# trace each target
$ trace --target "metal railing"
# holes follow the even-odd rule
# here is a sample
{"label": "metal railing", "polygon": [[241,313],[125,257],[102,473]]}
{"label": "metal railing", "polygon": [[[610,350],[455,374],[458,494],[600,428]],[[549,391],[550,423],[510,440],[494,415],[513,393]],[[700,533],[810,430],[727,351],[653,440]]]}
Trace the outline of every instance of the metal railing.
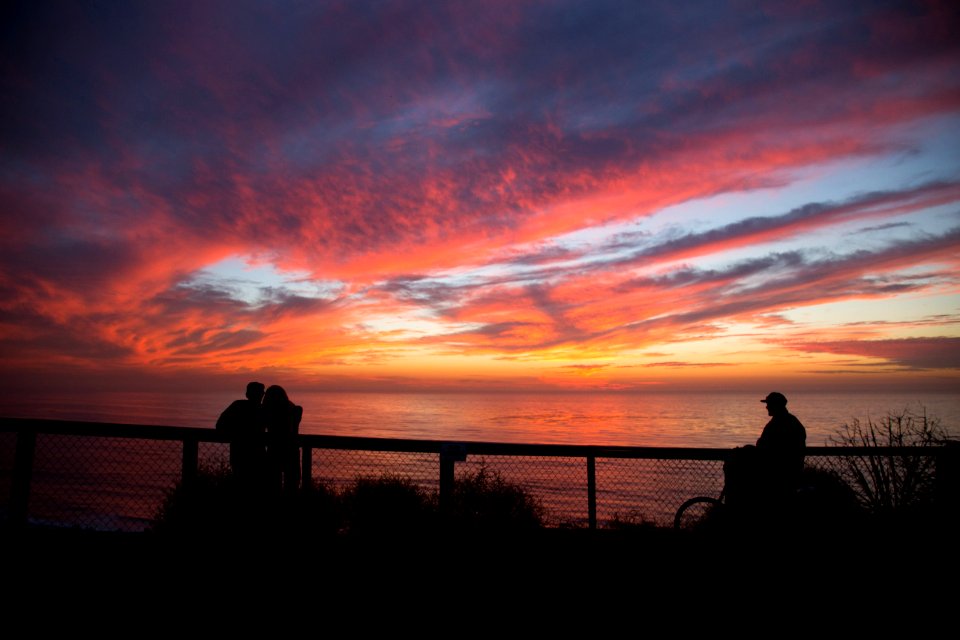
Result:
{"label": "metal railing", "polygon": [[[633,447],[522,444],[311,435],[301,434],[296,439],[301,451],[304,487],[317,482],[335,489],[345,489],[362,477],[400,476],[437,495],[441,504],[450,496],[459,474],[487,469],[535,497],[544,507],[548,526],[597,528],[640,523],[669,527],[678,504],[693,495],[718,495],[723,485],[723,460],[731,450],[720,448]],[[227,464],[228,437],[214,429],[68,421],[0,418],[0,518],[12,526],[33,523],[110,530],[147,530],[165,497],[175,484],[189,482],[204,468]],[[957,447],[866,448],[860,447],[807,447],[807,465],[849,474],[844,458],[856,457],[894,461],[918,456],[932,461],[934,490],[957,497]]]}

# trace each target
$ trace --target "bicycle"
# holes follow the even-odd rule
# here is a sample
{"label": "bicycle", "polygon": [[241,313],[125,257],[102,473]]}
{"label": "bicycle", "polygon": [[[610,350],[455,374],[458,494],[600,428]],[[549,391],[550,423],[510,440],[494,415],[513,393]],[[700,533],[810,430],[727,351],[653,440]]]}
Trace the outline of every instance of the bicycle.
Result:
{"label": "bicycle", "polygon": [[[686,500],[678,509],[674,518],[674,529],[702,529],[708,524],[722,525],[731,522],[742,522],[747,518],[766,512],[784,512],[781,495],[773,499],[771,495],[764,495],[764,489],[772,478],[767,476],[768,456],[752,445],[730,449],[723,461],[724,486],[718,497],[700,495]],[[736,496],[735,508],[731,509],[730,496]]]}
{"label": "bicycle", "polygon": [[724,491],[717,497],[707,496],[695,496],[684,501],[677,510],[674,517],[674,530],[690,530],[702,527],[709,522],[718,520],[722,517],[725,510]]}
{"label": "bicycle", "polygon": [[811,467],[805,467],[799,487],[789,496],[778,498],[773,503],[761,501],[731,509],[727,499],[726,486],[717,497],[700,495],[687,499],[678,508],[674,517],[674,530],[696,530],[721,527],[735,521],[765,513],[790,518],[809,527],[826,525],[837,526],[849,525],[862,515],[857,499],[850,487],[835,473]]}

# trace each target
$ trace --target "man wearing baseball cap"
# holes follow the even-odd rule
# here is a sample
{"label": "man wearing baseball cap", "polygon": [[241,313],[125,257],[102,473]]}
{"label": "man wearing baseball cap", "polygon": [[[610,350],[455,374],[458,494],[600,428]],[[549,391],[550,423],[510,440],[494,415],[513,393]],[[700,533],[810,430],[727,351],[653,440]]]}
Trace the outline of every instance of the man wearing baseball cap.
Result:
{"label": "man wearing baseball cap", "polygon": [[770,483],[768,488],[771,495],[786,495],[798,487],[803,468],[806,431],[800,420],[786,410],[787,398],[780,392],[772,392],[760,401],[766,404],[768,415],[772,417],[765,426],[756,444],[758,451],[762,457],[766,476]]}
{"label": "man wearing baseball cap", "polygon": [[792,494],[799,486],[803,465],[806,434],[805,429],[798,419],[786,410],[787,398],[779,392],[772,392],[760,401],[767,405],[767,410],[771,418],[764,428],[756,444],[735,447],[724,461],[724,497],[726,505],[742,516],[755,516],[774,515],[787,505]]}

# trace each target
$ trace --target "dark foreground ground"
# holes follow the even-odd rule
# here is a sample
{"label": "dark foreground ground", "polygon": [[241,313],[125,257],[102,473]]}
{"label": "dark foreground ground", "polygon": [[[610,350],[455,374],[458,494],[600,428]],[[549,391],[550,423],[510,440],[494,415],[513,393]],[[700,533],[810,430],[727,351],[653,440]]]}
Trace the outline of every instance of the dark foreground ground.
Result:
{"label": "dark foreground ground", "polygon": [[511,636],[521,627],[570,635],[586,623],[592,637],[600,630],[650,634],[654,624],[669,624],[691,636],[718,623],[738,637],[741,625],[758,625],[761,618],[780,617],[777,635],[821,619],[855,625],[858,636],[874,624],[878,630],[933,628],[951,618],[959,600],[957,527],[938,522],[914,526],[896,525],[830,532],[738,532],[737,536],[696,535],[656,528],[616,531],[550,529],[521,534],[376,535],[306,539],[291,532],[268,536],[230,535],[179,537],[47,529],[3,532],[3,603],[8,624],[25,623],[35,630],[122,630],[134,623],[137,637],[170,625],[190,630],[189,637],[206,633],[247,636],[256,628],[275,636],[333,626],[337,637],[362,637],[388,628],[391,636],[476,635],[482,630]]}

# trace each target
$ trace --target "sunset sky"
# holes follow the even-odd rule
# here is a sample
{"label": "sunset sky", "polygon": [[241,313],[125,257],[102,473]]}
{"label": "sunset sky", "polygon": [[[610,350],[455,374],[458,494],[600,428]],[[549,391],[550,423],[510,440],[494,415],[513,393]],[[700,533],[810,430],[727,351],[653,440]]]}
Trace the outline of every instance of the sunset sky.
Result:
{"label": "sunset sky", "polygon": [[557,2],[175,1],[150,2],[16,2],[3,4],[0,176],[0,381],[7,390],[224,386],[251,378],[311,389],[625,390],[766,387],[958,389],[960,380],[960,7],[956,2]]}

